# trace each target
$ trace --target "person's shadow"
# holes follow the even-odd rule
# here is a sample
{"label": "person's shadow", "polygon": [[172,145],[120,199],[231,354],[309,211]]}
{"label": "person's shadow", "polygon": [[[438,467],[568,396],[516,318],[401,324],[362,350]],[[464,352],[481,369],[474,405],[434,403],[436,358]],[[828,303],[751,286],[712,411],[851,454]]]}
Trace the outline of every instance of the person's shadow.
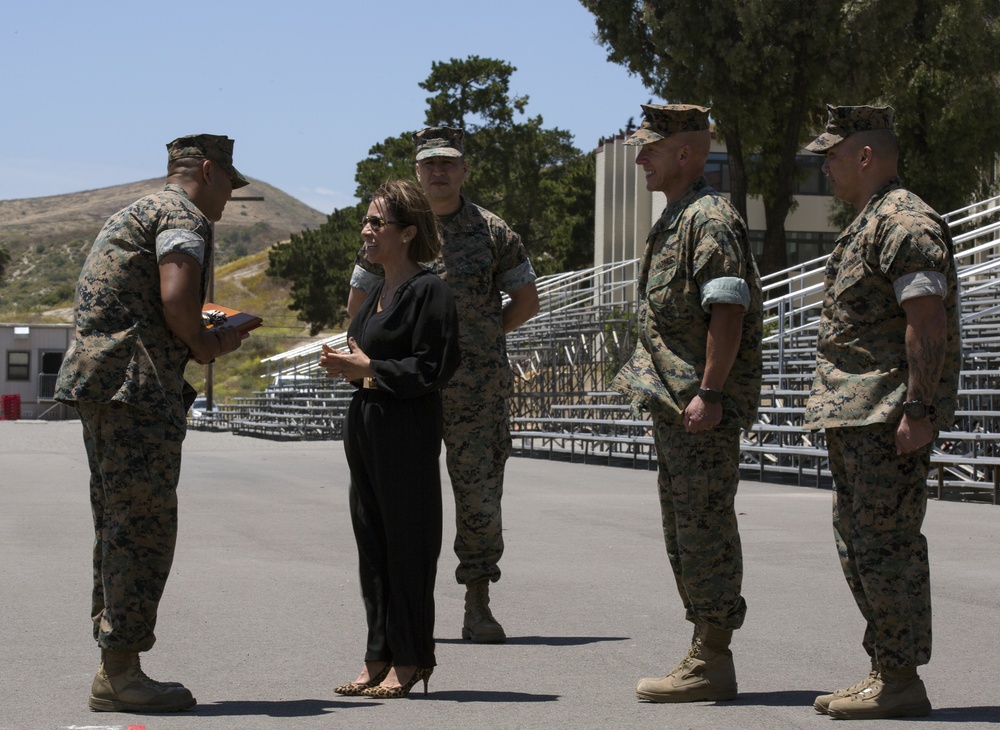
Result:
{"label": "person's shadow", "polygon": [[[232,700],[197,705],[186,714],[207,717],[263,716],[277,718],[297,718],[327,715],[339,710],[369,707],[382,703],[377,700],[357,700],[345,701],[309,699],[278,701]],[[559,695],[552,695],[505,691],[471,690],[434,691],[426,696],[417,695],[421,701],[433,700],[466,703],[472,702],[495,703],[524,703],[553,702],[559,700]]]}
{"label": "person's shadow", "polygon": [[911,721],[954,723],[961,723],[982,722],[996,724],[1000,724],[1000,706],[962,707],[941,708],[933,707],[932,712],[930,716],[923,718],[912,718]]}
{"label": "person's shadow", "polygon": [[326,699],[296,699],[277,701],[247,700],[229,700],[205,704],[198,704],[186,714],[208,717],[262,716],[278,718],[294,718],[318,716],[329,714],[335,711],[354,707],[359,708],[372,706],[379,703],[368,701],[341,701]]}
{"label": "person's shadow", "polygon": [[529,703],[552,702],[558,701],[560,695],[548,694],[536,694],[521,692],[481,690],[447,690],[433,692],[425,697],[421,696],[422,701],[430,700],[447,701],[463,703],[475,702],[494,703]]}
{"label": "person's shadow", "polygon": [[[372,706],[380,701],[354,698],[347,701],[312,699],[302,699],[278,701],[228,700],[207,704],[198,704],[189,713],[201,716],[264,716],[278,718],[288,718],[318,716],[329,714],[339,710]],[[553,702],[559,700],[559,695],[503,691],[477,690],[447,690],[434,692],[420,699],[456,702],[515,703]],[[561,637],[522,636],[508,638],[506,644],[529,646],[577,646],[609,641],[626,641],[629,637],[609,637],[565,636]],[[467,643],[462,639],[436,639],[437,643]]]}
{"label": "person's shadow", "polygon": [[[741,693],[734,699],[725,703],[728,706],[744,705],[770,707],[791,707],[800,706],[812,712],[812,706],[816,697],[825,692],[814,690],[794,690],[788,691],[750,693]],[[981,707],[961,707],[943,708],[933,707],[931,714],[926,717],[906,718],[906,722],[969,723],[974,722],[1000,724],[1000,706],[985,706]]]}
{"label": "person's shadow", "polygon": [[[552,637],[540,636],[508,636],[505,643],[509,645],[540,646],[578,646],[601,642],[616,641],[626,641],[631,637],[580,637],[566,636],[562,637],[556,636]],[[434,640],[440,644],[458,644],[469,643],[468,640],[454,638],[438,639]]]}
{"label": "person's shadow", "polygon": [[[186,714],[208,717],[263,716],[277,718],[290,718],[319,716],[351,708],[363,708],[379,704],[377,700],[365,701],[356,698],[350,701],[304,699],[277,701],[233,700],[197,705]],[[495,703],[533,703],[558,701],[560,695],[538,694],[504,691],[472,690],[435,691],[420,699],[466,703],[472,702]],[[805,711],[813,712],[812,703],[821,690],[794,690],[776,692],[742,693],[733,700],[725,702],[725,706],[800,707]],[[907,718],[907,722],[948,723],[983,723],[1000,724],[1000,706],[935,708],[929,717]]]}

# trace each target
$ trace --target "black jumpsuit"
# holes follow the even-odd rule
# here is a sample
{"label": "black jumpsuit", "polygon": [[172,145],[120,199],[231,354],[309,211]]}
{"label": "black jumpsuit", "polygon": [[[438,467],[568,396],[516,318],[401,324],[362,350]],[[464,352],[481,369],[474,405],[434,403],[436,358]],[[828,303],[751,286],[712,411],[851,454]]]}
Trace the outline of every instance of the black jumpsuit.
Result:
{"label": "black jumpsuit", "polygon": [[457,316],[450,288],[434,274],[422,271],[401,285],[391,303],[381,312],[376,311],[382,288],[373,289],[347,330],[370,360],[377,388],[358,388],[350,406],[345,427],[344,445],[351,474],[350,507],[359,556],[360,583],[368,622],[366,661],[387,661],[403,666],[434,667],[434,587],[442,537],[442,502],[439,463],[442,439],[442,415],[440,391],[454,373],[460,361]]}

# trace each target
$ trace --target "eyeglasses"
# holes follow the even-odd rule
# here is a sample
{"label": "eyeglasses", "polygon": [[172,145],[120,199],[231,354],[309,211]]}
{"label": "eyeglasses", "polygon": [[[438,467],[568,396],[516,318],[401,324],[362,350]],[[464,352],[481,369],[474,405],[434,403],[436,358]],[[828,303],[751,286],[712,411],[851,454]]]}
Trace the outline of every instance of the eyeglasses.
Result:
{"label": "eyeglasses", "polygon": [[394,221],[389,221],[377,215],[365,215],[361,220],[362,229],[365,225],[369,225],[373,232],[379,232],[384,226],[389,224],[404,227],[407,225]]}

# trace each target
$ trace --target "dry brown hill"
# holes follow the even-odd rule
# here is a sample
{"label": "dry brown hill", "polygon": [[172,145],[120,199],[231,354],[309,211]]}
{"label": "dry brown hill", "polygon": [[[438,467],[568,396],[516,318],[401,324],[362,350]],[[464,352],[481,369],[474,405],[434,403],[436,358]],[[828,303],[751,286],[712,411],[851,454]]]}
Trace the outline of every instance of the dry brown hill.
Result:
{"label": "dry brown hill", "polygon": [[[0,286],[0,322],[16,313],[37,312],[71,304],[77,275],[96,234],[109,216],[139,198],[162,188],[164,177],[65,195],[0,201],[0,243],[4,244],[12,258]],[[327,216],[267,183],[251,179],[250,185],[236,191],[217,227],[218,264],[264,250],[306,228],[315,228],[326,221]],[[239,198],[264,198],[260,200],[243,200]]]}

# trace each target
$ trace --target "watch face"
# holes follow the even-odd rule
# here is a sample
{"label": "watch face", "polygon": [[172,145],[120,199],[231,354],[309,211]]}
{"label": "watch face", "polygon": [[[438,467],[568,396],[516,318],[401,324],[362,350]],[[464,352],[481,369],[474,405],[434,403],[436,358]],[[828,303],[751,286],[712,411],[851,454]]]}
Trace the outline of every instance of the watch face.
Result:
{"label": "watch face", "polygon": [[918,401],[904,402],[903,411],[907,417],[915,419],[923,419],[927,414],[927,408],[924,403]]}
{"label": "watch face", "polygon": [[713,404],[722,402],[722,393],[717,391],[713,391],[705,389],[699,389],[699,395],[704,402]]}

